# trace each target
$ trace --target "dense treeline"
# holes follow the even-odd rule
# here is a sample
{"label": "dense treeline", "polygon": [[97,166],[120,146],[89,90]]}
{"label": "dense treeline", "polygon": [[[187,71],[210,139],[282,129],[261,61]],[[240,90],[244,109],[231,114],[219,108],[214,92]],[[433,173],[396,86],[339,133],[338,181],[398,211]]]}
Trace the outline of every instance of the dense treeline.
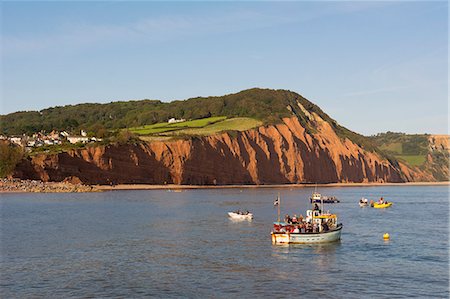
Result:
{"label": "dense treeline", "polygon": [[152,124],[166,121],[171,117],[188,119],[198,119],[212,116],[243,117],[251,117],[262,121],[267,124],[280,122],[281,118],[296,115],[304,127],[311,133],[315,133],[315,124],[303,112],[298,103],[302,105],[308,112],[315,112],[332,125],[341,138],[348,138],[359,145],[369,150],[375,150],[375,146],[365,137],[340,126],[317,106],[307,100],[298,94],[287,90],[276,90],[255,88],[242,91],[238,93],[215,97],[201,97],[167,103],[156,100],[149,100],[118,102],[114,102],[106,104],[83,104],[49,108],[40,111],[18,112],[0,116],[0,133],[6,135],[30,134],[44,130],[48,132],[55,130],[63,130],[75,132],[84,129],[99,137],[111,130]]}
{"label": "dense treeline", "polygon": [[286,108],[287,104],[294,99],[306,100],[297,94],[287,91],[277,91],[265,89],[251,89],[234,94],[217,97],[195,98],[167,103],[155,100],[149,100],[118,102],[113,102],[106,104],[83,104],[49,108],[40,111],[18,112],[0,116],[0,133],[6,135],[30,134],[44,130],[48,132],[52,130],[77,130],[82,129],[90,131],[96,131],[102,128],[109,130],[152,124],[167,121],[170,117],[190,119],[197,119],[212,116],[221,116],[234,117],[241,116],[252,117],[268,123],[276,122],[282,117],[287,116],[291,113]]}

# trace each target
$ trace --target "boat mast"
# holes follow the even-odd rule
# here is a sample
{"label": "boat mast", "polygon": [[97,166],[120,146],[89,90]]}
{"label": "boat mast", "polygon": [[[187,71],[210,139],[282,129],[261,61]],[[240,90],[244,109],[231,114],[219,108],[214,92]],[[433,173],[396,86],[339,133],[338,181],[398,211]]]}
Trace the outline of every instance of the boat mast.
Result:
{"label": "boat mast", "polygon": [[277,198],[278,202],[277,209],[278,207],[277,212],[278,217],[277,220],[278,218],[278,223],[280,223],[280,206],[281,204],[280,193],[278,193],[278,197]]}
{"label": "boat mast", "polygon": [[320,200],[321,204],[321,213],[323,213],[324,209],[323,197],[321,196]]}

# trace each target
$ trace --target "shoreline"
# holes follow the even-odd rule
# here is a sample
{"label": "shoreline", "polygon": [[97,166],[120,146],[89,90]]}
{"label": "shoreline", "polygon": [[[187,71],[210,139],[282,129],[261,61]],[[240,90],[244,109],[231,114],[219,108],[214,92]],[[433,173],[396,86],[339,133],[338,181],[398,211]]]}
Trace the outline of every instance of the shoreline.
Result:
{"label": "shoreline", "polygon": [[441,182],[417,182],[395,183],[340,183],[318,184],[285,184],[263,185],[161,185],[139,184],[119,184],[114,186],[106,185],[93,185],[94,189],[101,191],[128,190],[165,190],[198,189],[236,189],[259,188],[296,188],[321,187],[360,187],[383,186],[450,186],[450,181],[445,181]]}
{"label": "shoreline", "polygon": [[[84,192],[122,191],[133,190],[168,190],[223,189],[229,189],[276,188],[300,188],[323,187],[367,187],[390,186],[450,186],[450,181],[436,182],[417,182],[395,183],[380,183],[374,182],[370,183],[339,183],[303,184],[284,184],[262,185],[177,185],[173,184],[165,185],[137,184],[99,185],[86,185],[55,182],[27,181],[21,181],[16,184],[8,184],[8,187],[0,183],[0,194],[21,193],[50,193],[59,192],[63,193]],[[23,182],[28,183],[39,184],[39,187],[25,188],[22,187]]]}

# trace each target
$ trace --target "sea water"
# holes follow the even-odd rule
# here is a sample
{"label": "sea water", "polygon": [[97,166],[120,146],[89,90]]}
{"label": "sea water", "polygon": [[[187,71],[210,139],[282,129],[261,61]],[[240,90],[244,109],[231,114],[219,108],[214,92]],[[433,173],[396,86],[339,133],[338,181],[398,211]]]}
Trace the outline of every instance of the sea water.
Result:
{"label": "sea water", "polygon": [[[270,232],[277,215],[277,208],[272,204],[279,192],[281,199],[281,214],[303,214],[310,207],[309,197],[315,188],[249,188],[184,190],[178,193],[168,190],[116,191],[96,193],[60,194],[1,194],[1,251],[0,298],[124,298],[149,297],[230,298],[234,297],[255,298],[319,298],[449,298],[449,186],[382,186],[377,187],[321,187],[318,191],[325,195],[338,197],[342,203],[325,205],[325,209],[336,213],[344,226],[341,242],[319,245],[276,246],[271,244]],[[387,209],[360,208],[357,201],[362,197],[376,200],[381,196],[395,204]],[[238,209],[249,210],[255,214],[253,221],[231,221],[226,212]],[[385,232],[390,233],[390,241],[382,240]]]}

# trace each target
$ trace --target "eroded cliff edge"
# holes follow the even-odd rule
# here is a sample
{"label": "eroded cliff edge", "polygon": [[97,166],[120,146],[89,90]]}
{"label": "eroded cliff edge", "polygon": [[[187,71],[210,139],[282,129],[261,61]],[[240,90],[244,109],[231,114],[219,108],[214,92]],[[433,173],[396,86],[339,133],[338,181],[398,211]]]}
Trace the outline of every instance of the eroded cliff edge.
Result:
{"label": "eroded cliff edge", "polygon": [[387,182],[434,181],[432,176],[396,162],[391,162],[375,153],[366,151],[348,139],[341,139],[329,124],[313,112],[316,132],[308,133],[302,126],[297,117],[284,118],[280,124],[265,126],[242,132],[223,133],[211,136],[164,142],[160,141],[135,145],[107,146],[99,146],[51,155],[41,154],[22,161],[15,170],[14,177],[25,179],[39,179],[45,181],[61,181],[70,177],[76,177],[86,184],[184,184],[201,185],[256,184],[313,183],[354,182]]}

